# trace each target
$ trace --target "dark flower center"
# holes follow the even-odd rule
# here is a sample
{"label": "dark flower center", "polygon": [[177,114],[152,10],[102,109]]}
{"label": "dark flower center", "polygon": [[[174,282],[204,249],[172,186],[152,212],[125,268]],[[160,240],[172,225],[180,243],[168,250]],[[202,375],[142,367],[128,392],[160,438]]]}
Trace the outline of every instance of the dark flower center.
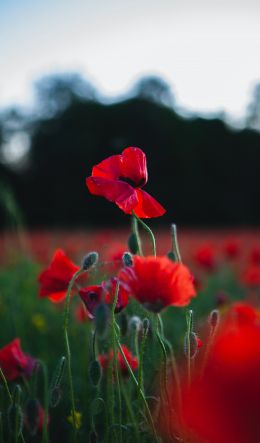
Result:
{"label": "dark flower center", "polygon": [[128,183],[130,185],[135,188],[139,188],[143,186],[144,186],[145,182],[145,178],[143,178],[137,183],[136,183],[132,180],[131,179],[126,177],[121,177],[121,175],[118,179],[121,181]]}

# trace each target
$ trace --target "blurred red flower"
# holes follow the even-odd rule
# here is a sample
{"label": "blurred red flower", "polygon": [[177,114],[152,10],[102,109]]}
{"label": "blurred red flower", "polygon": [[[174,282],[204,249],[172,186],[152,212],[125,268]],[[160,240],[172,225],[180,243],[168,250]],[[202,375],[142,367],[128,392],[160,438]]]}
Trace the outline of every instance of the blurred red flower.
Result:
{"label": "blurred red flower", "polygon": [[[100,285],[96,285],[88,286],[79,290],[80,296],[87,310],[92,318],[94,317],[94,313],[95,309],[102,301],[107,304],[112,304],[115,296],[118,279],[115,276],[107,281],[102,282]],[[119,313],[123,309],[125,308],[128,302],[128,296],[129,290],[124,283],[120,282],[119,286],[118,297],[117,303],[115,309],[115,313]]]}
{"label": "blurred red flower", "polygon": [[200,246],[197,250],[194,255],[194,259],[196,263],[208,270],[213,270],[215,266],[215,252],[214,247],[208,244],[204,245]]}
{"label": "blurred red flower", "polygon": [[[132,370],[135,371],[138,367],[138,361],[137,357],[134,357],[131,352],[125,345],[121,345],[125,356],[127,361],[129,364]],[[113,350],[109,350],[111,351],[107,354],[99,354],[98,359],[100,364],[104,370],[107,370],[109,366],[113,360],[114,354]],[[128,369],[124,360],[119,350],[117,356],[117,357],[119,365],[121,372],[124,376],[128,375]]]}
{"label": "blurred red flower", "polygon": [[66,296],[66,292],[70,281],[75,273],[81,268],[76,265],[67,257],[62,249],[57,249],[55,252],[49,267],[45,270],[39,275],[38,280],[40,286],[39,297],[48,297],[52,302],[57,303],[63,301]]}
{"label": "blurred red flower", "polygon": [[260,246],[255,246],[255,248],[254,246],[250,252],[250,261],[255,264],[260,264]]}
{"label": "blurred red flower", "polygon": [[127,214],[132,214],[133,210],[137,216],[143,218],[148,218],[161,216],[165,213],[165,209],[151,196],[141,189],[147,182],[148,176],[147,177],[146,157],[144,153],[140,148],[134,147],[128,147],[119,155],[114,155],[107,158],[97,165],[93,167],[91,176],[86,179],[86,183],[90,193],[104,197],[108,200],[116,203],[118,207]]}
{"label": "blurred red flower", "polygon": [[22,351],[19,338],[16,338],[11,342],[0,349],[0,366],[7,380],[10,381],[14,380],[22,376],[29,377],[31,376],[35,367],[36,361],[34,358],[27,354]]}
{"label": "blurred red flower", "polygon": [[187,267],[180,263],[175,263],[166,257],[159,257],[149,256],[145,257],[137,256],[133,256],[133,266],[123,268],[119,274],[119,279],[125,282],[129,287],[130,294],[148,309],[154,312],[159,312],[164,308],[171,305],[176,306],[184,306],[189,304],[191,298],[195,296],[196,294],[193,282],[193,278]]}
{"label": "blurred red flower", "polygon": [[83,323],[88,322],[88,321],[93,319],[93,317],[87,310],[85,306],[86,305],[81,302],[76,306],[74,313],[75,318],[79,323]]}
{"label": "blurred red flower", "polygon": [[231,238],[226,240],[223,246],[223,251],[226,257],[230,259],[234,259],[238,257],[240,252],[240,244],[237,238]]}
{"label": "blurred red flower", "polygon": [[252,265],[249,265],[242,275],[242,280],[245,285],[252,287],[259,287],[260,285],[260,266],[255,264],[250,264]]}
{"label": "blurred red flower", "polygon": [[[260,407],[260,332],[259,317],[252,307],[243,303],[239,303],[232,307],[223,323],[217,336],[210,350],[203,370],[199,365],[194,373],[190,386],[186,381],[182,381],[182,405],[177,415],[173,415],[173,410],[176,410],[176,392],[173,387],[170,397],[172,401],[172,405],[163,405],[160,417],[160,423],[161,431],[166,441],[168,441],[164,429],[167,421],[164,417],[168,418],[168,424],[170,423],[172,433],[192,443],[199,443],[203,442],[214,443],[260,443],[259,413]],[[232,321],[229,314],[233,315]]]}

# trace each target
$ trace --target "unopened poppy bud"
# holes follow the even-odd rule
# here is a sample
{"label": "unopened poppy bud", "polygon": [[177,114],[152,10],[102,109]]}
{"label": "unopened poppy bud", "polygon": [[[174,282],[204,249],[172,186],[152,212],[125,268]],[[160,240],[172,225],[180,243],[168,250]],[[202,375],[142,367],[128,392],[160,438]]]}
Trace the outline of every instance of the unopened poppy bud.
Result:
{"label": "unopened poppy bud", "polygon": [[145,335],[147,335],[149,331],[150,326],[150,322],[148,318],[144,318],[142,323],[143,325],[143,331]]}
{"label": "unopened poppy bud", "polygon": [[64,372],[65,367],[66,363],[66,357],[64,356],[62,356],[56,368],[51,382],[50,389],[51,391],[55,388],[60,386]]}
{"label": "unopened poppy bud", "polygon": [[89,368],[89,373],[90,379],[93,385],[96,386],[99,384],[102,376],[102,369],[100,363],[96,360],[94,360],[90,363]]}
{"label": "unopened poppy bud", "polygon": [[82,269],[87,270],[93,266],[98,262],[99,256],[97,252],[95,251],[93,251],[89,253],[83,258],[82,265]]}
{"label": "unopened poppy bud", "polygon": [[[190,358],[194,358],[196,355],[197,354],[199,341],[197,335],[193,332],[189,333],[191,334],[186,333],[184,339],[184,353],[188,358],[188,352],[190,357]],[[190,351],[188,351],[188,345],[190,349]],[[189,338],[189,345],[188,342],[188,336]]]}
{"label": "unopened poppy bud", "polygon": [[108,306],[104,303],[102,302],[98,304],[94,310],[94,318],[96,330],[96,334],[101,338],[104,338],[106,334],[108,327],[110,312]]}
{"label": "unopened poppy bud", "polygon": [[128,320],[127,315],[123,312],[121,312],[118,318],[118,322],[119,324],[122,337],[126,336],[128,331]]}
{"label": "unopened poppy bud", "polygon": [[169,251],[167,255],[167,256],[171,261],[176,262],[177,260],[176,254],[172,251]]}
{"label": "unopened poppy bud", "polygon": [[131,330],[132,329],[134,331],[139,331],[141,328],[141,324],[142,324],[141,320],[138,316],[135,316],[131,317],[131,318],[129,322],[129,326]]}
{"label": "unopened poppy bud", "polygon": [[123,255],[122,260],[124,265],[127,266],[131,266],[133,265],[133,261],[132,256],[130,252],[125,252]]}
{"label": "unopened poppy bud", "polygon": [[97,431],[92,430],[89,435],[89,443],[98,443],[98,436],[96,432]]}
{"label": "unopened poppy bud", "polygon": [[54,408],[60,403],[62,396],[62,391],[59,386],[57,386],[53,388],[50,393],[50,398],[49,403],[52,408]]}
{"label": "unopened poppy bud", "polygon": [[23,425],[23,416],[21,408],[19,404],[13,403],[9,406],[9,407],[7,411],[8,422],[8,426],[10,434],[15,435],[19,437],[22,431]]}
{"label": "unopened poppy bud", "polygon": [[29,432],[32,436],[36,435],[39,426],[40,418],[40,404],[38,400],[39,399],[31,399],[29,400],[28,400],[25,406],[25,418],[24,416],[25,421],[25,425]]}
{"label": "unopened poppy bud", "polygon": [[186,319],[188,330],[188,332],[191,332],[193,329],[193,312],[191,309],[187,311],[186,315]]}
{"label": "unopened poppy bud", "polygon": [[131,233],[128,239],[128,245],[129,251],[133,254],[137,254],[137,253],[139,249],[137,237],[135,233]]}
{"label": "unopened poppy bud", "polygon": [[217,327],[219,323],[219,311],[216,309],[212,311],[209,316],[209,323],[211,327],[211,328],[215,330]]}
{"label": "unopened poppy bud", "polygon": [[22,392],[21,388],[19,384],[16,384],[15,388],[14,389],[13,397],[13,401],[15,404],[19,404],[20,402]]}

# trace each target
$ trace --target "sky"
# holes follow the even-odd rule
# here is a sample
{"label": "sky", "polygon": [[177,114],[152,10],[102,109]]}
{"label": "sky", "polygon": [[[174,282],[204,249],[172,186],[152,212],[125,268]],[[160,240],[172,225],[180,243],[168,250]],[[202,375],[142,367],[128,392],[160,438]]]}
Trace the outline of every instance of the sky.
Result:
{"label": "sky", "polygon": [[73,71],[79,72],[88,80],[105,96],[112,98],[125,94],[135,81],[143,75],[159,75],[170,84],[178,107],[197,113],[224,113],[235,119],[243,117],[255,84],[260,81],[260,2],[255,0],[94,0],[0,0],[0,108],[16,104],[26,105],[33,102],[33,83],[42,76],[51,73]]}

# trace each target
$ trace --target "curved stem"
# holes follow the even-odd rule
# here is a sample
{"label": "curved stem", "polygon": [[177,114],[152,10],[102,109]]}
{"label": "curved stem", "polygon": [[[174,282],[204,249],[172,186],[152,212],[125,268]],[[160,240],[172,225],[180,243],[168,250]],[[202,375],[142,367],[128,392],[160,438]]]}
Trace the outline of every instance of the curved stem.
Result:
{"label": "curved stem", "polygon": [[146,223],[136,215],[134,211],[133,210],[133,215],[138,222],[139,223],[140,223],[147,232],[151,238],[152,246],[153,255],[156,256],[156,245],[155,238],[152,231]]}
{"label": "curved stem", "polygon": [[175,252],[177,260],[177,261],[181,263],[182,261],[180,252],[178,243],[177,234],[177,226],[174,224],[171,225],[172,239],[172,252]]}
{"label": "curved stem", "polygon": [[149,407],[144,394],[140,387],[136,378],[130,366],[122,348],[118,337],[116,333],[116,340],[121,354],[127,367],[131,377],[139,392],[143,401],[146,412],[147,413],[148,421],[152,429],[154,436],[155,439],[157,443],[160,443],[160,440],[156,432],[155,426],[153,420]]}
{"label": "curved stem", "polygon": [[74,283],[78,277],[83,271],[82,267],[74,274],[70,282],[67,290],[65,302],[64,321],[64,333],[67,361],[68,375],[70,395],[71,399],[71,411],[73,422],[73,442],[75,443],[77,434],[76,417],[75,401],[72,377],[71,364],[71,354],[69,342],[68,331],[69,318],[70,300],[70,296],[72,288]]}

